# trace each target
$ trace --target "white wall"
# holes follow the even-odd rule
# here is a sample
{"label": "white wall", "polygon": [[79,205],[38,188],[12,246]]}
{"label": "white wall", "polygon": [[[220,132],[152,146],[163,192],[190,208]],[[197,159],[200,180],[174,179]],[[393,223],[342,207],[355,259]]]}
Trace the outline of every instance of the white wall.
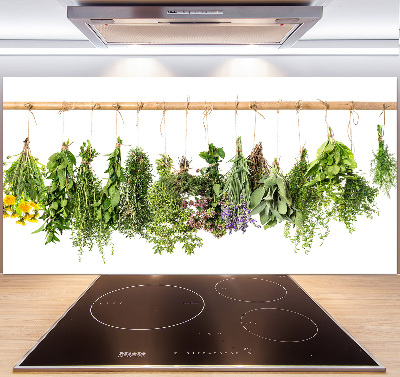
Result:
{"label": "white wall", "polygon": [[[44,246],[43,235],[31,235],[32,225],[23,228],[6,219],[3,224],[4,273],[396,273],[396,193],[391,200],[379,196],[380,215],[373,220],[360,219],[357,223],[357,231],[350,236],[341,224],[333,224],[331,234],[322,247],[316,245],[310,254],[294,253],[292,244],[284,238],[282,225],[268,231],[252,229],[244,235],[236,234],[217,240],[204,234],[204,247],[196,251],[195,256],[187,256],[179,249],[172,255],[154,255],[150,245],[141,240],[127,240],[121,235],[114,235],[115,255],[106,254],[107,265],[103,265],[98,252],[85,253],[79,263],[76,249],[72,248],[68,235],[64,236],[60,244]],[[4,101],[184,101],[189,94],[192,101],[235,100],[237,94],[240,100],[313,100],[396,101],[397,79],[373,78],[126,78],[25,78],[4,80]],[[45,162],[50,154],[58,150],[62,139],[61,117],[57,112],[36,111],[37,126],[31,126],[31,146],[33,154]],[[368,174],[372,150],[376,148],[376,124],[382,121],[378,112],[359,111],[360,121],[353,129],[355,156],[361,170]],[[295,112],[281,111],[279,118],[279,152],[282,168],[286,173],[295,161],[299,147]],[[210,141],[225,148],[228,158],[234,155],[235,141],[233,112],[215,112],[209,116]],[[9,111],[4,113],[3,156],[18,153],[26,134],[26,111]],[[164,143],[159,131],[161,112],[141,112],[140,129],[140,145],[149,152],[153,161],[158,154],[164,152]],[[323,111],[302,111],[301,116],[301,136],[312,156],[327,136]],[[115,112],[96,112],[94,118],[92,144],[103,154],[110,153],[114,146],[115,134]],[[65,139],[74,140],[72,151],[77,155],[81,142],[90,137],[90,112],[74,111],[65,114]],[[167,112],[167,150],[176,162],[184,150],[184,112]],[[188,157],[192,158],[194,168],[204,166],[197,153],[206,148],[201,112],[189,112]],[[266,158],[271,162],[276,153],[276,112],[265,111],[266,120],[259,118],[257,124],[257,140],[263,141]],[[243,136],[245,152],[249,153],[253,143],[254,113],[241,111],[238,117],[238,134]],[[330,111],[327,122],[333,127],[336,138],[348,144],[347,133],[348,111]],[[123,112],[125,126],[119,123],[119,133],[126,144],[136,145],[136,112]],[[397,147],[396,112],[387,112],[386,140],[394,153]],[[143,69],[149,72],[153,69],[165,76],[179,75],[158,60],[140,60]],[[111,72],[137,75],[131,66],[132,60],[119,59]],[[248,72],[254,74],[265,69],[267,62],[246,59]],[[237,69],[235,59],[227,59],[217,70],[233,74],[231,69]],[[106,165],[106,157],[102,156],[93,167],[101,177]],[[129,148],[124,146],[122,153],[126,155]],[[276,76],[280,67],[274,66]],[[230,164],[221,167],[226,171]],[[266,240],[272,247],[265,247]]]}

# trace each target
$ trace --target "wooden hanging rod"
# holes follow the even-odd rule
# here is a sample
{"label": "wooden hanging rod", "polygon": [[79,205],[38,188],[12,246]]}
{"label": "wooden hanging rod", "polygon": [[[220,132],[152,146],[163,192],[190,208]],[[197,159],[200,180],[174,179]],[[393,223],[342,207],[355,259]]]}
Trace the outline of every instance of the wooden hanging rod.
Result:
{"label": "wooden hanging rod", "polygon": [[[188,102],[149,102],[50,102],[3,102],[3,110],[26,110],[30,107],[33,110],[62,110],[66,111],[71,110],[137,110],[140,106],[142,110],[181,110],[199,110],[211,109],[216,110],[235,110],[237,105],[237,110],[296,110],[300,104],[295,101],[278,101],[258,102],[241,101],[237,102]],[[325,110],[327,105],[329,110],[349,110],[352,108],[355,110],[383,110],[384,105],[386,110],[397,110],[397,102],[372,102],[332,101],[323,103],[319,101],[300,101],[301,106],[301,110]]]}

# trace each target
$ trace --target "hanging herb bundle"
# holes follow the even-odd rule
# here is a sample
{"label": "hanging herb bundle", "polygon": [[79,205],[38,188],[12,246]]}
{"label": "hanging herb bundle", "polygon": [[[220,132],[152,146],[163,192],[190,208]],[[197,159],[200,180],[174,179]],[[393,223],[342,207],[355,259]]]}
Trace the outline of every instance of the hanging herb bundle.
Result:
{"label": "hanging herb bundle", "polygon": [[121,196],[120,189],[121,191],[121,185],[125,180],[121,164],[121,152],[120,148],[122,144],[122,140],[119,136],[114,150],[109,156],[108,160],[109,162],[108,168],[104,173],[108,173],[109,177],[106,185],[101,192],[100,199],[95,203],[96,215],[96,219],[101,222],[114,229],[118,226],[118,222],[120,207],[119,207]]}
{"label": "hanging herb bundle", "polygon": [[127,237],[131,238],[137,235],[144,237],[147,225],[151,220],[150,205],[148,195],[153,181],[152,172],[152,165],[148,155],[141,148],[137,147],[130,150],[125,165],[125,181],[121,186],[122,193],[120,214],[119,219],[119,231]]}
{"label": "hanging herb bundle", "polygon": [[[15,223],[25,226],[27,222],[38,222],[39,213],[39,209],[43,207],[45,195],[45,188],[43,178],[43,174],[45,174],[45,167],[39,163],[38,159],[32,156],[29,146],[29,138],[24,139],[24,146],[22,151],[8,169],[4,171],[4,177],[3,190],[6,195],[3,200],[3,218],[10,217],[19,219]],[[7,159],[12,158],[9,155]]]}
{"label": "hanging herb bundle", "polygon": [[194,196],[205,195],[208,189],[209,181],[206,177],[202,176],[195,176],[189,173],[190,161],[184,155],[179,161],[180,169],[175,172],[171,172],[171,174],[160,176],[160,179],[168,190],[176,192],[186,197],[189,196]]}
{"label": "hanging herb bundle", "polygon": [[202,240],[196,234],[197,229],[189,227],[188,222],[192,211],[182,206],[183,197],[179,192],[168,190],[162,179],[172,174],[171,170],[172,166],[172,160],[169,156],[161,155],[160,159],[156,160],[156,166],[160,179],[153,184],[149,194],[150,206],[150,210],[153,216],[151,221],[147,225],[146,239],[150,242],[154,244],[153,248],[155,253],[162,254],[162,252],[172,253],[177,243],[181,244],[184,251],[188,254],[193,254],[195,247],[202,247]]}
{"label": "hanging herb bundle", "polygon": [[248,157],[247,160],[249,171],[249,178],[251,191],[253,191],[261,185],[259,182],[261,178],[265,175],[269,175],[270,171],[270,168],[266,159],[264,158],[262,148],[262,143],[260,142],[255,145],[251,153]]}
{"label": "hanging herb bundle", "polygon": [[189,205],[193,210],[188,222],[189,227],[199,230],[203,230],[210,233],[216,238],[220,238],[226,234],[225,224],[221,217],[222,209],[221,204],[222,197],[223,177],[219,171],[219,164],[225,156],[223,149],[215,147],[211,142],[207,151],[200,152],[199,156],[205,160],[209,165],[199,170],[201,174],[199,178],[202,183],[202,190],[197,193],[201,196],[194,199],[196,200],[184,200],[181,205],[186,209]]}
{"label": "hanging herb bundle", "polygon": [[55,243],[59,241],[58,235],[62,235],[63,231],[70,228],[74,205],[76,190],[76,185],[74,179],[74,165],[76,165],[76,160],[73,154],[68,150],[70,143],[68,141],[62,143],[61,151],[50,156],[47,167],[49,173],[47,178],[51,180],[51,184],[47,189],[47,194],[45,202],[45,210],[41,217],[44,221],[43,225],[33,233],[37,233],[41,231],[46,231],[46,244],[51,242]]}
{"label": "hanging herb bundle", "polygon": [[357,165],[352,152],[349,148],[342,143],[334,140],[332,135],[332,131],[329,127],[328,140],[321,146],[317,152],[317,158],[308,166],[307,175],[311,180],[304,186],[309,186],[318,185],[319,196],[324,196],[324,207],[321,211],[325,211],[326,228],[330,218],[334,218],[340,222],[344,222],[350,233],[354,231],[354,223],[358,215],[364,215],[368,218],[372,218],[373,214],[377,212],[375,200],[378,190],[370,187],[367,181],[362,177],[353,172]]}
{"label": "hanging herb bundle", "polygon": [[[296,220],[296,214],[285,178],[280,172],[278,161],[275,159],[269,176],[265,176],[259,181],[262,185],[253,192],[250,199],[251,209],[252,207],[251,215],[259,214],[261,223],[265,229],[272,227],[285,220],[295,224]],[[297,222],[300,226],[300,216],[297,216]]]}
{"label": "hanging herb bundle", "polygon": [[371,187],[365,178],[352,172],[347,178],[336,203],[334,215],[337,220],[344,223],[351,234],[355,229],[354,223],[357,221],[357,216],[363,215],[370,219],[378,212],[375,200],[379,192],[378,189]]}
{"label": "hanging herb bundle", "polygon": [[231,160],[233,164],[225,183],[224,189],[225,199],[222,206],[222,219],[225,223],[226,229],[229,229],[229,233],[235,232],[241,230],[244,234],[250,224],[256,225],[256,221],[250,217],[250,196],[251,194],[249,176],[249,170],[247,165],[247,161],[242,152],[242,144],[241,139],[239,136],[236,141],[236,156]]}
{"label": "hanging herb bundle", "polygon": [[307,187],[318,183],[326,185],[326,190],[332,192],[340,183],[346,177],[357,167],[352,151],[347,146],[340,142],[334,140],[333,137],[332,131],[329,127],[328,140],[318,149],[316,159],[308,166],[307,175],[313,177],[311,181],[307,183]]}
{"label": "hanging herb bundle", "polygon": [[383,128],[381,125],[377,125],[378,137],[378,151],[373,153],[374,158],[371,162],[371,169],[370,171],[373,178],[373,183],[377,185],[380,190],[382,190],[390,199],[390,189],[397,187],[397,163],[395,158],[393,154],[389,153],[388,147],[385,143],[383,139]]}
{"label": "hanging herb bundle", "polygon": [[[322,242],[329,235],[329,217],[326,210],[330,202],[318,185],[306,186],[311,181],[311,177],[306,175],[307,170],[309,165],[307,159],[308,151],[304,148],[300,152],[300,157],[287,175],[286,178],[289,194],[292,199],[292,204],[296,211],[295,223],[286,222],[284,235],[294,243],[296,253],[302,247],[306,254],[310,251],[315,237],[317,234]],[[290,229],[294,227],[294,234],[291,235]]]}
{"label": "hanging herb bundle", "polygon": [[92,168],[91,164],[95,157],[99,155],[88,140],[81,145],[79,155],[82,159],[81,164],[78,169],[76,177],[76,189],[74,197],[74,207],[72,217],[72,242],[73,246],[79,248],[79,261],[85,248],[88,248],[90,252],[96,244],[105,263],[104,252],[104,248],[111,244],[111,230],[104,223],[96,219],[96,212],[94,206],[100,197],[102,189],[101,180],[96,177]]}

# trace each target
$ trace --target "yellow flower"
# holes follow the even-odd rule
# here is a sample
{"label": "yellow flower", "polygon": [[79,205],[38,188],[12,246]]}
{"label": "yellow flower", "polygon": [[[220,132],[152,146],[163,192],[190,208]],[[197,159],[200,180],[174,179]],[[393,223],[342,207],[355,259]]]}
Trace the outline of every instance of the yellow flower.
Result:
{"label": "yellow flower", "polygon": [[37,223],[38,221],[35,217],[31,217],[27,220],[32,223]]}
{"label": "yellow flower", "polygon": [[6,218],[11,216],[6,212],[3,212],[3,218]]}
{"label": "yellow flower", "polygon": [[14,212],[11,214],[11,218],[15,218],[19,216],[16,212]]}
{"label": "yellow flower", "polygon": [[36,203],[32,201],[31,201],[28,203],[33,209],[38,210],[40,209],[40,206]]}
{"label": "yellow flower", "polygon": [[19,220],[17,221],[16,222],[16,223],[21,225],[26,226],[26,224],[23,220]]}
{"label": "yellow flower", "polygon": [[29,213],[25,213],[23,219],[25,220],[29,220],[30,218],[30,214]]}
{"label": "yellow flower", "polygon": [[31,207],[28,203],[24,202],[20,202],[22,203],[19,203],[18,208],[23,212],[29,212],[31,208]]}
{"label": "yellow flower", "polygon": [[3,199],[3,203],[7,206],[14,205],[16,200],[16,197],[12,195],[5,195],[7,196]]}

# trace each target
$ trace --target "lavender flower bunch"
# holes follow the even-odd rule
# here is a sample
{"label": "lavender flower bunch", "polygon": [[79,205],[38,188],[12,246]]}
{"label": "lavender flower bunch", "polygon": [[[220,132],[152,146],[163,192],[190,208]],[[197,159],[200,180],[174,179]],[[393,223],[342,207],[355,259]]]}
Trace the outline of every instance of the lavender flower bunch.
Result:
{"label": "lavender flower bunch", "polygon": [[233,231],[237,231],[241,230],[244,235],[249,225],[252,224],[258,228],[260,228],[256,221],[250,215],[250,202],[244,200],[243,196],[240,196],[240,204],[228,203],[223,204],[222,209],[222,217],[221,217],[225,224],[225,228],[229,230],[229,235]]}

